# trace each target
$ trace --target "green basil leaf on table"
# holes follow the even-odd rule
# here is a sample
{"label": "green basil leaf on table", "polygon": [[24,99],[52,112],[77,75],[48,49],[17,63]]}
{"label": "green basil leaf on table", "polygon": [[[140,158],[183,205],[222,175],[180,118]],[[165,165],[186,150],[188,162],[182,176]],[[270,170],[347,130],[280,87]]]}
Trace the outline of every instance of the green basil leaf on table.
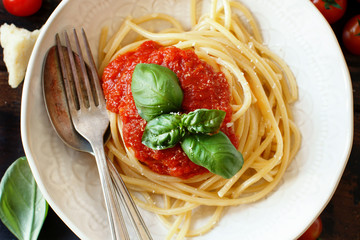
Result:
{"label": "green basil leaf on table", "polygon": [[0,218],[6,227],[20,240],[35,240],[37,239],[48,211],[48,205],[46,201],[38,188],[27,161],[26,157],[22,157],[18,159],[8,168],[3,177],[0,184]]}
{"label": "green basil leaf on table", "polygon": [[194,133],[212,133],[218,130],[220,127],[225,117],[226,113],[225,111],[212,109],[198,109],[196,110],[191,112],[187,114],[182,115],[182,122],[183,124],[189,132]]}
{"label": "green basil leaf on table", "polygon": [[241,153],[236,149],[229,139],[224,133],[220,131],[219,133],[213,135],[201,134],[190,134],[184,137],[181,143],[182,148],[191,161],[198,165],[203,166],[211,172],[218,175],[228,179],[235,175],[241,168],[243,164],[243,157]]}
{"label": "green basil leaf on table", "polygon": [[135,102],[136,107],[140,116],[147,121],[149,121],[159,115],[179,111],[183,100],[183,93],[176,75],[174,72],[167,68],[156,64],[149,64],[141,63],[136,65],[132,77],[131,91]]}
{"label": "green basil leaf on table", "polygon": [[144,132],[142,138],[142,143],[152,149],[159,150],[174,147],[178,143],[185,134],[185,130],[181,125],[181,116],[176,114],[163,114],[151,120],[147,124]]}

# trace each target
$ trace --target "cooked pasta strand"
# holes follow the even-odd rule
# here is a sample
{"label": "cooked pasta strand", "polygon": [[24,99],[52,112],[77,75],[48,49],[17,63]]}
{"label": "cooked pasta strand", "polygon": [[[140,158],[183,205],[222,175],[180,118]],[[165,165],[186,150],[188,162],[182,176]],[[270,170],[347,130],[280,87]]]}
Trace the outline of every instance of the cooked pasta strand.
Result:
{"label": "cooked pasta strand", "polygon": [[[290,106],[298,97],[296,80],[290,69],[283,60],[264,45],[260,30],[250,11],[241,2],[225,0],[211,0],[210,12],[198,17],[197,0],[189,0],[191,29],[185,31],[179,22],[173,17],[159,13],[147,15],[136,19],[127,17],[116,33],[108,39],[108,28],[104,28],[100,38],[98,63],[100,74],[108,64],[118,56],[134,50],[147,40],[153,40],[164,46],[174,46],[180,49],[192,49],[201,60],[207,63],[217,72],[222,72],[227,80],[231,93],[231,103],[232,115],[230,124],[238,138],[238,150],[244,155],[244,163],[241,170],[230,179],[225,179],[210,172],[185,179],[155,173],[136,159],[134,151],[123,141],[121,117],[117,114],[109,112],[111,132],[111,138],[106,145],[108,156],[117,165],[125,183],[131,191],[141,192],[143,199],[134,194],[134,200],[138,206],[156,214],[165,226],[169,228],[167,239],[179,239],[201,235],[211,230],[220,219],[224,207],[255,202],[271,193],[278,184],[300,147],[301,135],[293,119]],[[197,229],[192,228],[194,209],[212,205],[213,212],[207,223]],[[167,21],[172,27],[156,32],[147,29],[140,24],[157,20]],[[123,40],[130,34],[138,34],[133,43],[127,43]],[[158,204],[152,200],[159,196],[163,200],[163,204]]]}

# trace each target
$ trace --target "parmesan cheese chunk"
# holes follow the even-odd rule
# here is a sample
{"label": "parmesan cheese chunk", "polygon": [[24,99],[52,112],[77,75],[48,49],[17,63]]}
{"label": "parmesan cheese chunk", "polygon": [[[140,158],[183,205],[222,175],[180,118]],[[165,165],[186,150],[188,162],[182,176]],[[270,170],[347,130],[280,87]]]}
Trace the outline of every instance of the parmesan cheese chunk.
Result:
{"label": "parmesan cheese chunk", "polygon": [[29,59],[33,48],[40,31],[39,30],[35,30],[31,32],[25,29],[16,27],[14,24],[9,25],[5,23],[0,28],[0,43],[3,48],[3,53],[4,61],[8,71],[9,75],[9,84],[12,88],[16,88],[20,84],[24,78]]}

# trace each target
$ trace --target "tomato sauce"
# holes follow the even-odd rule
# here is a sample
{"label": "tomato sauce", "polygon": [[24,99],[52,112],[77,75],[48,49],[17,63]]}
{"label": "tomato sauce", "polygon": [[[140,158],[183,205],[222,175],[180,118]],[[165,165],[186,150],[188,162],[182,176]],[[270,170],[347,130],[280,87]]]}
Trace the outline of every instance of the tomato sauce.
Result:
{"label": "tomato sauce", "polygon": [[179,144],[175,147],[163,150],[154,150],[147,147],[140,142],[147,122],[139,116],[131,92],[131,79],[135,66],[139,63],[150,63],[162,65],[172,70],[177,76],[184,94],[181,112],[186,113],[200,108],[213,109],[219,109],[226,112],[226,116],[221,129],[229,138],[236,147],[239,144],[232,128],[226,124],[231,121],[232,111],[230,104],[231,95],[229,86],[222,72],[215,72],[211,66],[199,59],[197,55],[191,50],[182,50],[175,47],[164,47],[153,41],[146,41],[135,50],[119,56],[108,65],[105,69],[102,78],[102,86],[107,102],[107,106],[108,110],[119,114],[123,123],[123,136],[126,146],[134,150],[136,158],[142,163],[148,166],[151,170],[160,174],[174,176],[186,179],[190,177],[208,172],[206,169],[191,162],[181,148]]}

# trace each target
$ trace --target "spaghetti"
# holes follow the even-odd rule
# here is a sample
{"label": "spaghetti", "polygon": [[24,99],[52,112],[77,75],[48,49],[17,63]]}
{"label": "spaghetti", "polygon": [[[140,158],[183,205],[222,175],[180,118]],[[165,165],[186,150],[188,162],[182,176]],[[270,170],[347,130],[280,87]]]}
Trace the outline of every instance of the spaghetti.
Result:
{"label": "spaghetti", "polygon": [[[180,49],[193,51],[200,59],[208,64],[217,72],[222,72],[230,88],[232,113],[230,121],[227,126],[232,128],[238,140],[238,150],[243,154],[244,164],[240,171],[231,178],[226,179],[208,172],[187,178],[182,178],[156,173],[135,158],[135,152],[123,142],[122,130],[123,128],[121,116],[117,113],[109,112],[112,137],[106,145],[108,156],[116,164],[129,190],[140,194],[132,194],[138,206],[157,214],[169,231],[167,240],[177,235],[177,239],[201,235],[209,231],[219,220],[224,207],[255,202],[270,193],[278,184],[300,147],[301,137],[298,129],[293,121],[290,104],[297,100],[297,87],[295,79],[286,63],[263,45],[260,32],[253,17],[248,9],[240,3],[224,0],[221,7],[216,0],[212,0],[210,13],[197,18],[196,13],[196,0],[191,0],[191,18],[192,28],[185,32],[180,23],[172,17],[164,14],[153,14],[135,19],[128,17],[113,36],[107,41],[107,28],[103,29],[99,46],[99,65],[100,73],[119,56],[135,50],[145,42],[151,40],[165,47],[173,46]],[[204,205],[213,207],[213,214],[205,225],[196,229],[192,228],[193,210]],[[168,21],[173,27],[157,32],[153,32],[145,29],[142,24],[159,20]],[[127,38],[136,32],[137,38],[129,44],[125,44]],[[239,15],[248,19],[245,23],[241,21]],[[159,196],[163,201],[158,201]]]}

